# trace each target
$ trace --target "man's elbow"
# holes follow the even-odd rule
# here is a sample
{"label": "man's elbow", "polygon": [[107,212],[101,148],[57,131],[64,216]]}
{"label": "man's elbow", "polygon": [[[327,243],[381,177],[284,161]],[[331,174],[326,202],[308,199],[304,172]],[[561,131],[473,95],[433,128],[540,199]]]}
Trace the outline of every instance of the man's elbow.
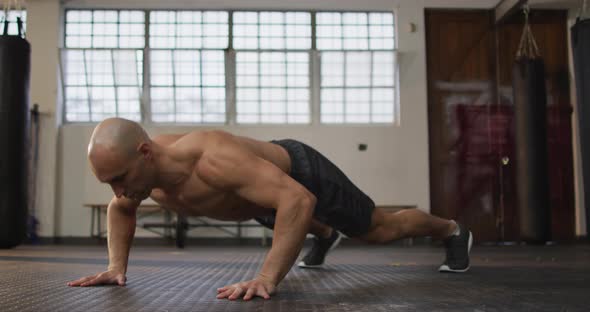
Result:
{"label": "man's elbow", "polygon": [[312,210],[315,209],[316,203],[317,203],[317,199],[315,195],[313,193],[309,192],[307,192],[306,195],[307,200]]}

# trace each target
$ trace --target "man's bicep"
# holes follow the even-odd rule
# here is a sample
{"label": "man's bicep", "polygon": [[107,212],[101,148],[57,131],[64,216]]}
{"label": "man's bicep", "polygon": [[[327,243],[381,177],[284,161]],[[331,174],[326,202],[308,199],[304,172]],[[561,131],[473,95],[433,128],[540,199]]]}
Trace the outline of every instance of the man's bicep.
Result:
{"label": "man's bicep", "polygon": [[276,208],[280,207],[282,202],[293,200],[294,197],[306,194],[306,189],[300,184],[272,163],[262,159],[258,159],[255,165],[244,171],[244,176],[241,183],[236,189],[236,193],[240,196],[254,202],[260,204],[264,203],[267,208]]}

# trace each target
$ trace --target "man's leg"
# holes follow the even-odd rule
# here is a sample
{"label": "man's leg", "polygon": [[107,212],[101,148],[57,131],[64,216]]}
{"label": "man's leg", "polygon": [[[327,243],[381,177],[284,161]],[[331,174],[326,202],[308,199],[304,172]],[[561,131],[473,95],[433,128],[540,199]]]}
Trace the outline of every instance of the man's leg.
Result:
{"label": "man's leg", "polygon": [[342,234],[331,227],[322,223],[314,218],[312,220],[309,232],[315,236],[312,247],[298,264],[299,267],[304,268],[317,268],[322,266],[325,260],[327,253],[338,245],[342,238]]}
{"label": "man's leg", "polygon": [[311,223],[310,230],[309,228],[309,233],[319,238],[329,238],[332,234],[333,229],[329,226],[322,223],[316,219],[314,218]]}
{"label": "man's leg", "polygon": [[371,225],[368,232],[357,238],[370,243],[385,243],[404,238],[429,236],[438,240],[443,240],[447,253],[447,258],[439,270],[446,272],[466,272],[469,268],[469,253],[473,239],[470,231],[453,221],[444,219],[428,214],[417,209],[410,209],[404,210],[394,213],[389,213],[377,207],[373,212],[372,216]]}
{"label": "man's leg", "polygon": [[358,238],[369,243],[385,243],[396,240],[411,237],[417,237],[430,236],[438,240],[445,239],[454,233],[457,227],[455,222],[434,216],[417,209],[406,209],[393,213],[387,212],[380,208],[376,208],[373,212],[371,226],[368,233]]}
{"label": "man's leg", "polygon": [[[311,223],[309,233],[314,235],[312,248],[307,253],[298,264],[299,267],[306,268],[317,268],[322,266],[325,260],[327,253],[338,245],[342,238],[342,234],[331,227],[322,223],[314,218]],[[274,231],[275,217],[273,216],[266,216],[264,217],[258,217],[254,219],[262,225]]]}
{"label": "man's leg", "polygon": [[[317,220],[318,219],[313,218],[309,230],[309,234],[312,234],[318,238],[323,239],[329,238],[333,233],[333,229],[329,226],[324,224]],[[274,230],[275,220],[275,216],[265,216],[263,217],[259,217],[255,218],[256,221],[265,227],[269,229]]]}

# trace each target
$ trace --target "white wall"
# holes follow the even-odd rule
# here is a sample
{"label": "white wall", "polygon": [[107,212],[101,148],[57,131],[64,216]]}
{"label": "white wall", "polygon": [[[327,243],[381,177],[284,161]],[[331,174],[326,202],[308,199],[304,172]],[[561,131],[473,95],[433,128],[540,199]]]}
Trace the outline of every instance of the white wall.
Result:
{"label": "white wall", "polygon": [[[415,205],[426,211],[430,211],[429,190],[427,107],[426,64],[424,22],[424,7],[490,8],[497,4],[495,0],[478,1],[456,0],[439,1],[429,0],[372,0],[360,1],[348,0],[302,1],[273,0],[179,1],[163,1],[147,0],[140,2],[142,7],[155,8],[171,7],[180,8],[292,9],[389,10],[395,11],[398,25],[398,42],[400,66],[400,107],[401,119],[399,125],[383,126],[227,126],[222,128],[233,133],[265,140],[276,138],[295,138],[314,146],[341,167],[359,187],[367,192],[378,205]],[[107,202],[111,194],[106,187],[100,186],[92,176],[86,161],[86,145],[94,125],[74,124],[62,126],[58,131],[55,120],[57,101],[57,52],[61,29],[59,0],[29,0],[28,5],[28,25],[29,39],[33,46],[33,66],[32,99],[40,104],[43,112],[52,113],[44,118],[41,175],[39,181],[42,236],[88,236],[91,212],[83,207],[83,203],[97,201]],[[119,1],[76,0],[63,2],[66,7],[107,7],[130,8],[137,7],[137,1],[125,0]],[[165,127],[147,127],[149,134],[184,132],[200,127]],[[368,144],[367,152],[359,152],[356,147],[360,143]],[[409,22],[418,26],[413,34],[407,31]]]}
{"label": "white wall", "polygon": [[30,42],[32,47],[31,64],[31,103],[38,103],[41,111],[40,122],[41,127],[39,169],[37,185],[37,215],[40,222],[40,236],[54,236],[57,230],[56,226],[56,216],[55,203],[57,199],[56,187],[57,137],[57,129],[55,119],[57,88],[57,64],[58,56],[56,44],[59,38],[59,15],[60,11],[59,2],[54,0],[38,0],[27,3],[27,38]]}
{"label": "white wall", "polygon": [[[415,33],[399,32],[400,63],[400,98],[401,122],[399,126],[280,126],[225,126],[224,129],[233,133],[265,140],[276,138],[294,138],[305,142],[318,149],[343,169],[360,188],[364,190],[379,204],[416,205],[422,209],[429,211],[429,202],[427,125],[425,47],[423,27],[419,26]],[[109,192],[105,187],[100,187],[89,170],[85,158],[86,146],[93,127],[88,125],[67,125],[62,128],[62,147],[63,163],[68,165],[61,168],[62,180],[60,198],[62,211],[60,236],[74,236],[87,235],[90,218],[87,209],[81,208],[85,201],[107,201]],[[397,9],[398,23],[404,25],[410,22],[423,25],[423,6],[405,5]],[[165,127],[147,127],[149,134],[187,131],[198,127]],[[362,9],[391,10],[396,9],[394,3],[373,1],[374,5],[367,7],[365,2]],[[356,146],[360,143],[368,144],[368,151],[359,153]],[[361,9],[358,5],[349,4],[350,9]],[[342,8],[339,0],[339,5],[331,8]],[[101,190],[96,192],[88,192],[95,189]]]}

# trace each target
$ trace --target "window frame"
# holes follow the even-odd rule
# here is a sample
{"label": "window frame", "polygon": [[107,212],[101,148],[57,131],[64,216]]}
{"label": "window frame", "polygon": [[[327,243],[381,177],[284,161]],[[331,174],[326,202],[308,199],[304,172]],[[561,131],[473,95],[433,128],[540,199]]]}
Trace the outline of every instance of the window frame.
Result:
{"label": "window frame", "polygon": [[[67,23],[66,15],[68,11],[75,10],[93,11],[102,10],[125,11],[143,11],[145,15],[145,29],[144,33],[145,43],[143,50],[143,79],[141,96],[139,105],[140,113],[140,123],[145,125],[202,127],[221,126],[267,127],[286,126],[298,127],[305,126],[321,126],[332,127],[336,126],[355,127],[384,127],[399,126],[401,118],[400,113],[400,104],[399,49],[399,40],[398,14],[396,9],[388,10],[381,9],[371,10],[337,9],[308,9],[253,9],[201,8],[197,7],[181,8],[151,8],[87,7],[83,6],[79,7],[64,7],[63,30],[61,40],[60,54],[65,50],[66,36],[65,30]],[[150,51],[159,49],[149,47],[150,33],[150,15],[151,11],[197,11],[201,12],[214,11],[223,11],[228,13],[228,47],[224,49],[225,77],[225,121],[216,123],[204,122],[156,122],[152,121],[150,92],[151,86],[151,66]],[[308,72],[309,78],[309,123],[271,123],[267,122],[249,123],[237,123],[236,52],[304,52],[309,54]],[[373,53],[380,51],[393,53],[394,78],[393,104],[393,122],[375,122],[349,123],[345,122],[331,123],[321,122],[321,63],[320,56],[322,52],[369,52]],[[311,17],[311,49],[247,49],[233,50],[233,16],[234,12],[302,12],[309,13]],[[383,49],[371,50],[370,46],[365,50],[352,50],[348,49],[332,50],[317,50],[316,13],[389,13],[393,15],[393,49]],[[96,121],[70,121],[66,120],[65,93],[65,88],[61,82],[62,93],[60,104],[62,108],[62,120],[64,124],[96,124]],[[60,56],[60,78],[63,83],[62,60]],[[192,50],[213,50],[218,51],[221,49],[200,49],[191,49]]]}

